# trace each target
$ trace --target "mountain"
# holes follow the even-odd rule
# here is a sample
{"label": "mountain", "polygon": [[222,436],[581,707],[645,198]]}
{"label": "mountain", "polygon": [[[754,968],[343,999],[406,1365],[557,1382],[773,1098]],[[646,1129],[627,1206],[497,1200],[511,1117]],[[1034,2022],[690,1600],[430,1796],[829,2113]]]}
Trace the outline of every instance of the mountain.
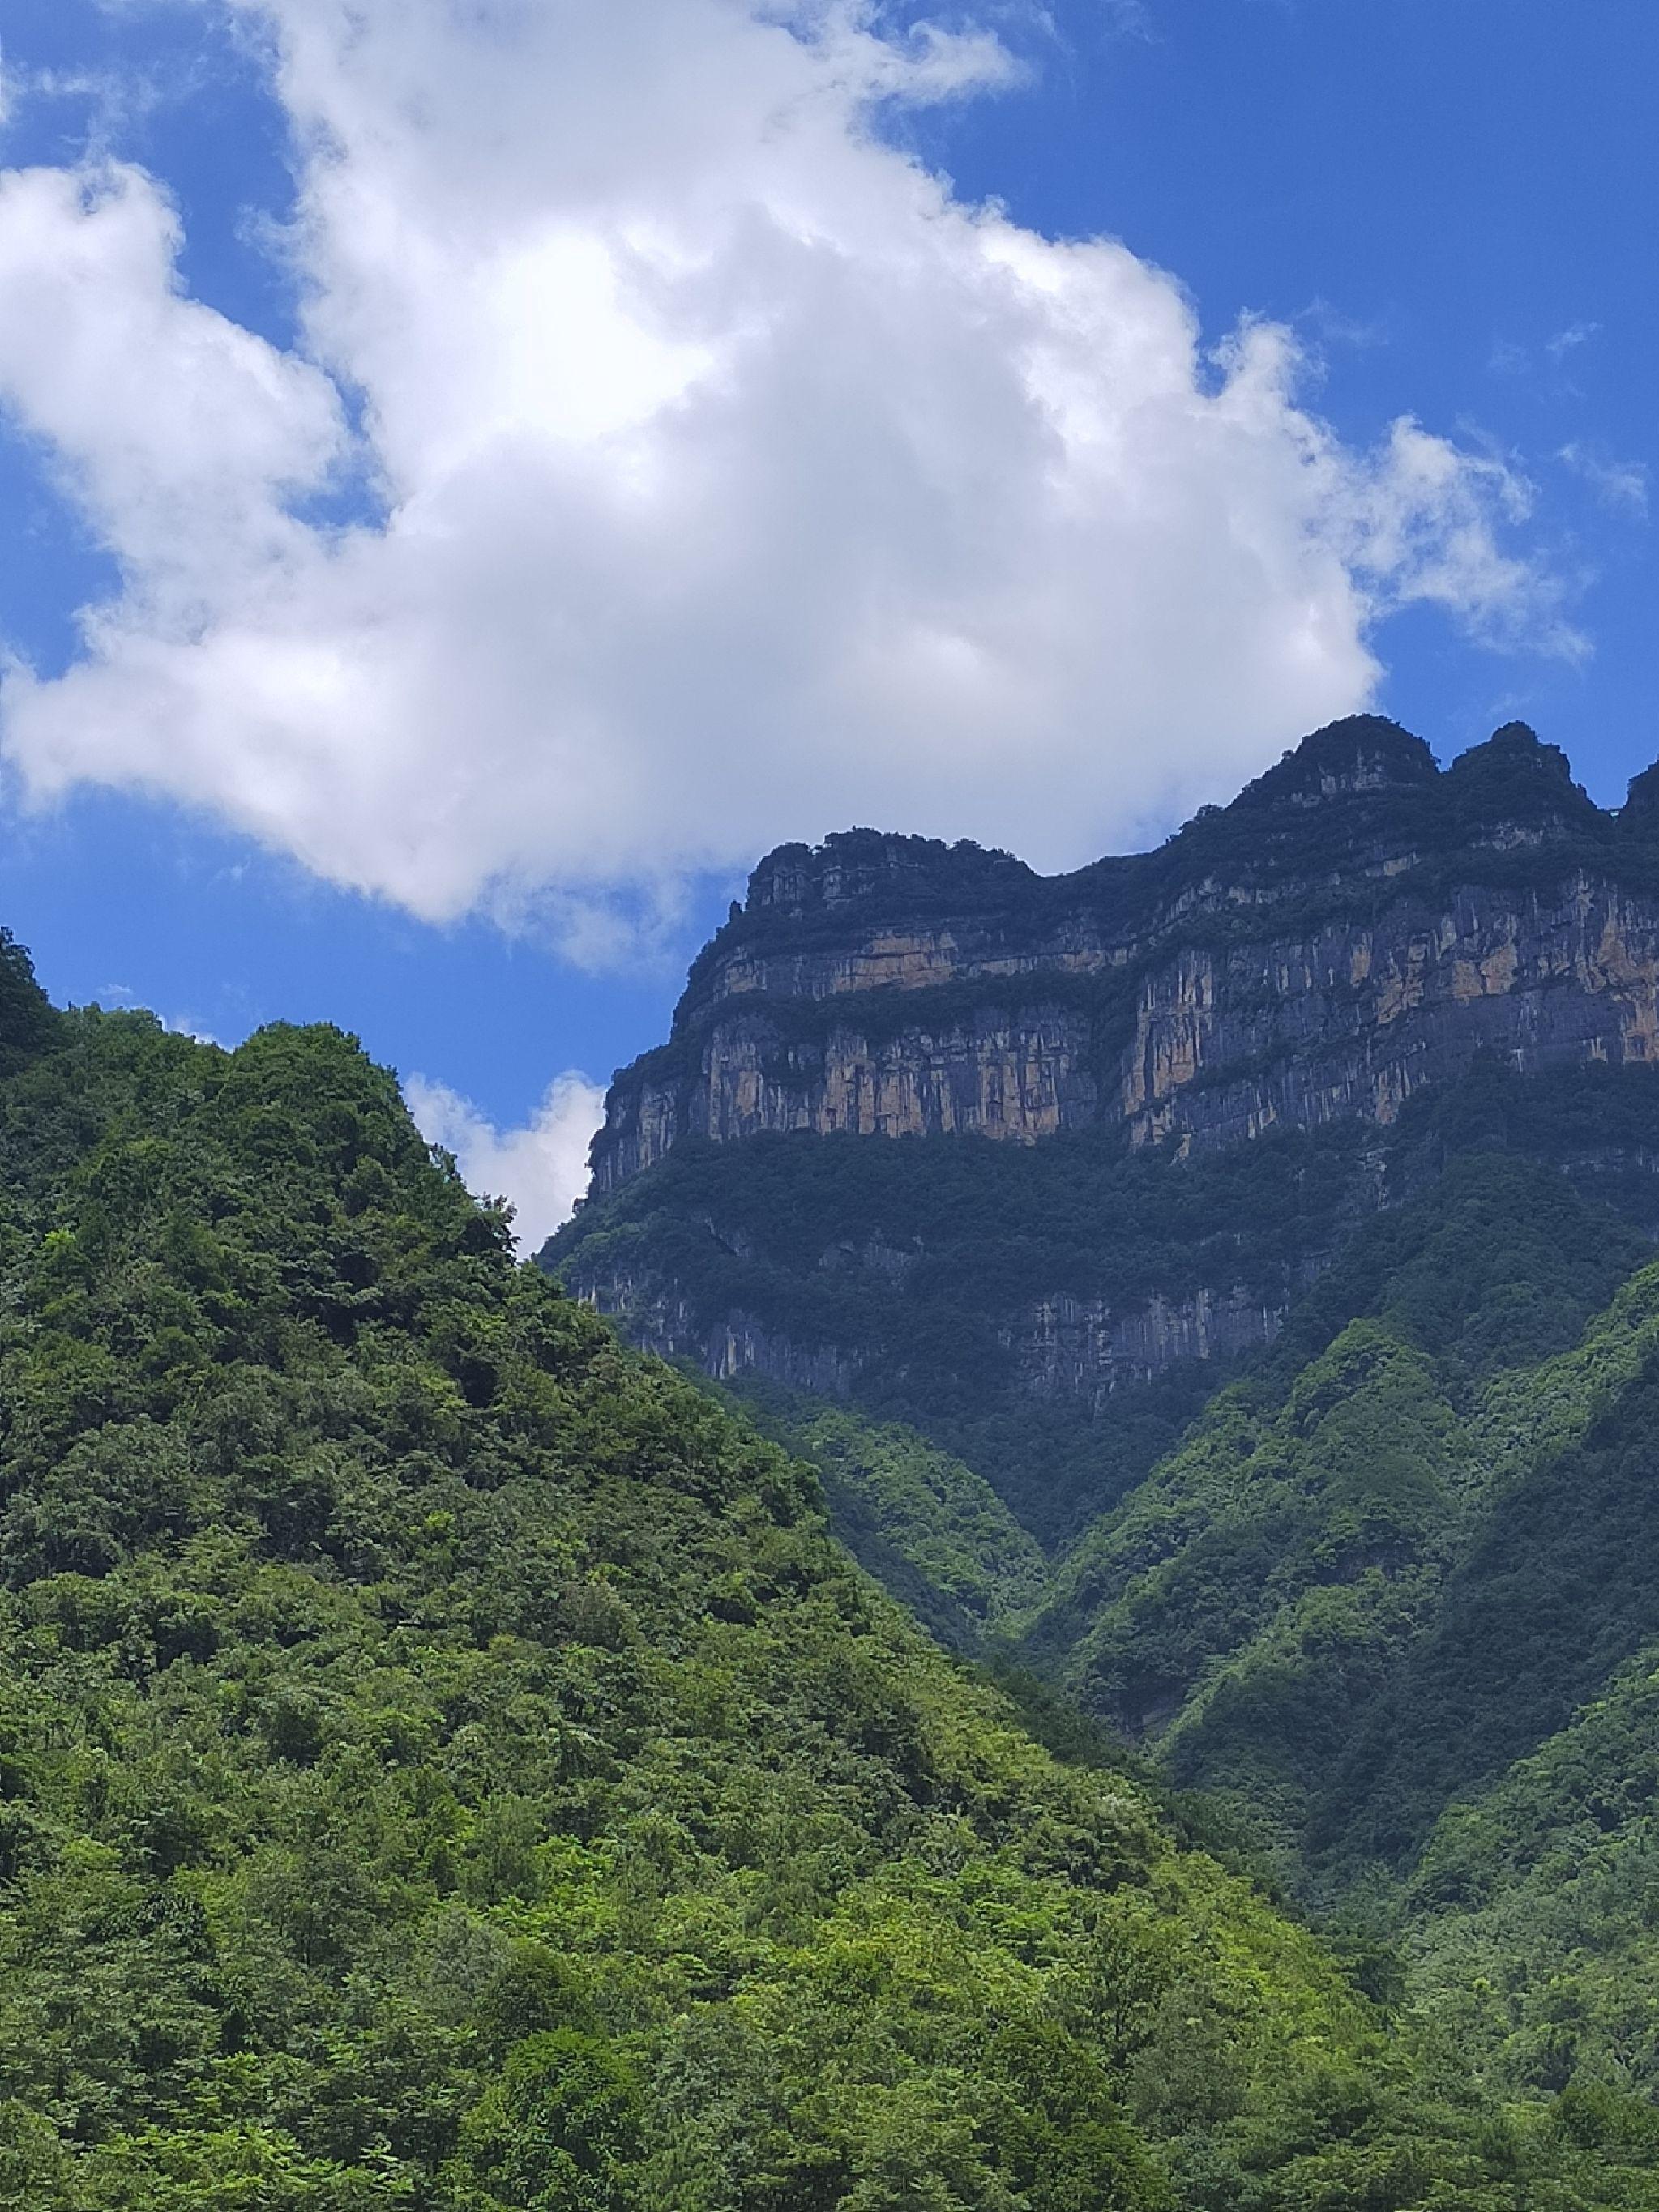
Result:
{"label": "mountain", "polygon": [[1659,770],[1638,779],[1616,816],[1586,799],[1559,753],[1513,725],[1440,772],[1421,741],[1374,717],[1318,732],[1225,809],[1209,809],[1158,851],[1043,880],[1004,854],[862,832],[771,854],[754,872],[747,900],[696,962],[668,1042],[617,1075],[593,1153],[593,1194],[547,1262],[638,1341],[726,1380],[757,1376],[913,1425],[986,1477],[1045,1544],[1071,1537],[1157,1463],[1223,1374],[1273,1343],[1293,1306],[1370,1214],[1419,1188],[1458,1146],[1513,1141],[1645,1228],[1659,1222],[1652,1091],[1659,1037]]}
{"label": "mountain", "polygon": [[[133,1014],[53,1011],[9,939],[0,944],[0,2204],[23,2212],[1590,2212],[1659,2203],[1659,2151],[1647,2102],[1600,2083],[1511,2106],[1479,2094],[1435,2020],[1401,2007],[1379,1945],[1332,1950],[1192,1840],[1198,1817],[1034,1688],[1015,1702],[912,1626],[827,1531],[824,1486],[864,1499],[866,1540],[915,1550],[965,1615],[1002,1619],[1040,1595],[1041,1557],[984,1486],[912,1431],[783,1402],[761,1418],[801,1426],[824,1479],[513,1259],[506,1220],[475,1205],[409,1122],[392,1079],[336,1030],[271,1027],[228,1054]],[[1502,1805],[1461,1838],[1442,1885],[1535,1880],[1536,1836]],[[1632,1676],[1582,1754],[1607,1759],[1644,1723],[1644,1681]],[[1535,1791],[1571,1791],[1571,1753]]]}
{"label": "mountain", "polygon": [[696,962],[668,1042],[617,1077],[593,1156],[594,1191],[610,1191],[691,1136],[726,1141],[770,1130],[896,1136],[967,1132],[1017,1142],[1097,1126],[1210,1147],[1275,1128],[1312,1130],[1357,1113],[1389,1123],[1413,1091],[1464,1067],[1483,1045],[1528,1071],[1566,1061],[1650,1065],[1659,1054],[1654,979],[1659,952],[1659,781],[1643,781],[1619,815],[1602,813],[1572,781],[1565,757],[1516,723],[1439,772],[1426,746],[1392,723],[1362,716],[1316,732],[1224,810],[1208,808],[1158,851],[1042,879],[1005,854],[862,831],[775,851],[754,871],[746,899]]}
{"label": "mountain", "polygon": [[[1576,2099],[1592,2135],[1605,2098],[1659,2104],[1652,1902],[1659,1848],[1645,1737],[1659,1667],[1659,769],[1638,777],[1617,814],[1593,806],[1560,754],[1513,725],[1443,769],[1404,730],[1368,717],[1316,733],[1224,810],[1208,810],[1158,851],[1044,881],[1006,856],[860,833],[771,856],[692,973],[670,1043],[617,1076],[594,1156],[593,1193],[544,1262],[631,1334],[739,1394],[793,1449],[839,1436],[830,1512],[866,1564],[944,1638],[1053,1684],[1183,1791],[1267,1880],[1455,2041],[1473,2083],[1494,2100]],[[894,1495],[891,1453],[933,1469],[933,1510],[912,1513]],[[1045,1554],[1035,1600],[1021,1532]]]}

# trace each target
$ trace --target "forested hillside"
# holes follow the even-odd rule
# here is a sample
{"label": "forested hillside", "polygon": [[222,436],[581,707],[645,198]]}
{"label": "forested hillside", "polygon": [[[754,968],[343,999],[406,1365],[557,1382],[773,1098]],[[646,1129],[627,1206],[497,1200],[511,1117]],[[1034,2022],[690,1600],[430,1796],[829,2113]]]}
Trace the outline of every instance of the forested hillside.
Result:
{"label": "forested hillside", "polygon": [[[1641,1139],[1654,1125],[1654,1079],[1640,1070],[1519,1082],[1489,1070],[1410,1115],[1382,1152],[1384,1209],[1355,1218],[1333,1264],[1292,1305],[1279,1341],[1214,1394],[1177,1446],[1042,1574],[1024,1528],[970,1462],[1003,1471],[994,1429],[951,1409],[935,1371],[899,1363],[857,1377],[852,1405],[750,1383],[764,1425],[823,1469],[830,1509],[856,1553],[948,1644],[999,1651],[1055,1683],[1214,1808],[1256,1865],[1455,2042],[1494,2100],[1567,2096],[1594,2130],[1599,2098],[1635,2095],[1620,2140],[1659,2097],[1659,2042],[1650,2026],[1659,1974],[1651,1901],[1659,1865],[1649,1723],[1659,1656],[1658,1498],[1659,1280]],[[949,1174],[961,1191],[1062,1174],[1085,1146],[1063,1139],[1029,1154],[975,1143],[886,1147],[807,1138],[691,1152],[639,1178],[632,1194],[642,1223],[671,1176],[720,1177],[759,1225],[793,1148],[836,1152],[820,1182],[855,1192]],[[1188,1206],[1219,1249],[1233,1219],[1201,1171],[1170,1209],[1176,1237]],[[1234,1189],[1285,1188],[1283,1146],[1231,1160]],[[977,1279],[945,1263],[891,1294],[969,1299]],[[916,1431],[858,1410],[872,1401],[908,1412],[968,1449],[964,1465]],[[1122,1170],[1152,1193],[1190,1169],[1130,1158]],[[849,1236],[872,1238],[894,1218],[848,1209]],[[761,1229],[738,1267],[756,1284],[768,1261]],[[936,1340],[966,1379],[968,1330]],[[1086,1460],[1090,1424],[1073,1412],[1068,1427],[1058,1432]],[[1055,1218],[1030,1210],[1033,1237],[1064,1249]],[[1114,1255],[1126,1270],[1155,1243],[1150,1229]],[[962,1205],[946,1217],[966,1246],[975,1215]],[[799,1238],[803,1253],[828,1231],[829,1212]],[[1090,1220],[1088,1174],[1077,1179],[1078,1219]],[[847,1297],[831,1270],[823,1297]]]}
{"label": "forested hillside", "polygon": [[[1221,1796],[1304,1899],[1403,1944],[1413,1992],[1436,2009],[1505,2094],[1613,2082],[1659,2097],[1659,2050],[1647,2027],[1658,1966],[1650,1870],[1659,1863],[1648,1723],[1659,1630],[1653,1562],[1659,1554],[1659,1264],[1554,1176],[1509,1158],[1460,1160],[1428,1197],[1376,1225],[1311,1298],[1276,1359],[1215,1400],[1178,1452],[1068,1558],[1030,1632],[1030,1654],[1154,1753],[1164,1772]],[[1633,1261],[1634,1269],[1601,1312],[1585,1310]]]}
{"label": "forested hillside", "polygon": [[0,2204],[76,2212],[866,2212],[1401,2207],[1493,2212],[1659,2203],[1645,2105],[1576,2094],[1500,2108],[1411,2016],[1356,1989],[1320,1942],[1188,1843],[1121,1764],[1061,1763],[1021,1731],[1011,1706],[939,1653],[827,1537],[816,1478],[512,1260],[503,1225],[427,1154],[386,1075],[334,1030],[270,1029],[228,1055],[130,1015],[52,1014],[13,947],[0,969],[3,1229],[0,1808]]}
{"label": "forested hillside", "polygon": [[[602,1238],[685,1255],[676,1279],[687,1298],[741,1296],[809,1343],[812,1313],[852,1313],[851,1285],[810,1255],[911,1240],[921,1257],[863,1309],[870,1362],[852,1370],[842,1403],[749,1382],[769,1428],[823,1468],[830,1509],[858,1555],[947,1643],[999,1653],[1059,1685],[1182,1787],[1202,1792],[1260,1868],[1344,1940],[1387,1947],[1401,1989],[1448,2025],[1494,2095],[1527,2096],[1607,2086],[1659,2100],[1659,2048],[1643,2023],[1659,1978],[1650,1900],[1659,1847],[1642,1725],[1659,1656],[1658,1273],[1651,1242],[1659,1076],[1597,1067],[1521,1079],[1492,1066],[1422,1099],[1367,1151],[1355,1129],[1184,1162],[1062,1137],[1025,1152],[941,1138],[894,1146],[810,1136],[686,1149],[634,1180],[565,1239],[578,1254]],[[1322,1275],[1291,1302],[1272,1349],[1181,1376],[1200,1407],[1176,1442],[1136,1442],[1156,1385],[1128,1385],[1097,1408],[1036,1405],[1021,1437],[1019,1379],[997,1363],[995,1321],[1041,1270],[1078,1285],[1210,1264],[1218,1279],[1245,1270],[1253,1248],[1282,1273],[1310,1224],[1335,1244]],[[1145,1451],[1149,1471],[1075,1541],[1054,1543],[1037,1601],[1020,1515],[1048,1452],[1060,1486],[1091,1452],[1107,1496],[1123,1487],[1123,1454]],[[720,1250],[680,1194],[694,1191],[702,1219],[741,1224],[738,1250]]]}

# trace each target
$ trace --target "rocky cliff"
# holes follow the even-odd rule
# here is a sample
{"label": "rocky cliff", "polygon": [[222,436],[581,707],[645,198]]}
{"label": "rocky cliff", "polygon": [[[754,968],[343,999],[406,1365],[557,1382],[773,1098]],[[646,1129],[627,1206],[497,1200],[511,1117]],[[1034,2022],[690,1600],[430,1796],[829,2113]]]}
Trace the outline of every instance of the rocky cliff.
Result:
{"label": "rocky cliff", "polygon": [[1007,854],[861,830],[774,852],[755,870],[746,898],[695,964],[669,1042],[617,1076],[593,1154],[593,1190],[609,1191],[689,1136],[725,1142],[770,1130],[895,1135],[967,1132],[1025,1142],[1097,1124],[1199,1147],[1359,1115],[1386,1125],[1413,1092],[1493,1054],[1523,1073],[1571,1062],[1647,1063],[1659,1058],[1659,775],[1649,770],[1617,814],[1599,810],[1574,782],[1564,756],[1512,724],[1441,771],[1425,745],[1393,723],[1362,716],[1316,732],[1224,809],[1209,808],[1155,853],[1103,860],[1066,878],[1042,878]]}
{"label": "rocky cliff", "polygon": [[1226,808],[1208,809],[1158,850],[1045,880],[1006,854],[860,830],[771,854],[692,971],[668,1042],[617,1076],[594,1152],[593,1198],[547,1250],[546,1263],[635,1340],[732,1383],[756,1377],[911,1425],[988,1479],[1046,1542],[1138,1480],[1222,1378],[1262,1358],[1365,1223],[1430,1189],[1460,1151],[1496,1148],[1547,1163],[1648,1236],[1659,1219],[1659,770],[1638,778],[1618,813],[1592,805],[1559,752],[1514,725],[1441,770],[1425,745],[1394,724],[1364,717],[1314,734]]}

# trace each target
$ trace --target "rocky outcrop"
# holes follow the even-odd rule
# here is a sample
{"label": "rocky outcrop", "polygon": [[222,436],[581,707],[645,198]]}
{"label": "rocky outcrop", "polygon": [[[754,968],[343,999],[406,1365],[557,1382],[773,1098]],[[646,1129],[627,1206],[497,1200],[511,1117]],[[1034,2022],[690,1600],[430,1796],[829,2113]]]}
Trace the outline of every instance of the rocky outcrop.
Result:
{"label": "rocky outcrop", "polygon": [[844,1131],[868,1137],[966,1132],[1031,1139],[1097,1117],[1097,1082],[1089,1065],[1090,1025],[1067,1009],[1030,1003],[1012,1010],[988,1004],[965,1010],[957,1019],[903,1027],[890,1036],[875,1036],[856,1020],[830,1022],[817,1038],[786,1042],[772,1018],[742,1012],[711,1024],[693,1076],[619,1078],[608,1099],[606,1125],[594,1155],[596,1188],[609,1189],[689,1135],[729,1142],[769,1130]]}
{"label": "rocky outcrop", "polygon": [[[1219,1293],[1201,1288],[1183,1298],[1158,1294],[1139,1309],[1060,1293],[1036,1301],[998,1332],[1023,1389],[1038,1399],[1079,1402],[1099,1413],[1120,1390],[1152,1381],[1180,1361],[1235,1358],[1273,1343],[1288,1310],[1288,1297],[1266,1300],[1241,1286]],[[617,1322],[629,1341],[665,1358],[687,1361],[719,1381],[733,1381],[750,1375],[819,1395],[843,1399],[855,1395],[860,1362],[842,1347],[802,1344],[749,1312],[733,1309],[712,1326],[699,1322],[686,1297],[659,1279],[601,1273],[573,1285],[589,1304]],[[848,1263],[901,1279],[913,1256],[878,1246],[848,1254]],[[1309,1280],[1320,1270],[1317,1260],[1303,1271]],[[833,1253],[821,1265],[836,1265]]]}
{"label": "rocky outcrop", "polygon": [[834,1347],[802,1346],[750,1314],[733,1310],[712,1328],[699,1324],[684,1297],[658,1281],[614,1274],[581,1287],[586,1301],[616,1322],[631,1343],[665,1359],[689,1361],[718,1381],[731,1381],[750,1373],[823,1396],[842,1398],[849,1395],[857,1366],[847,1354]]}
{"label": "rocky outcrop", "polygon": [[1153,1380],[1181,1360],[1232,1359],[1269,1345],[1279,1334],[1287,1311],[1286,1299],[1264,1301],[1240,1286],[1221,1295],[1202,1288],[1182,1300],[1156,1295],[1143,1310],[1115,1310],[1108,1302],[1060,1294],[1037,1302],[1000,1333],[1025,1389],[1038,1398],[1080,1401],[1098,1413],[1121,1389]]}
{"label": "rocky outcrop", "polygon": [[1522,1073],[1572,1060],[1644,1064],[1659,1058],[1659,900],[1626,894],[1614,881],[1579,871],[1544,891],[1459,886],[1435,906],[1405,897],[1367,927],[1324,926],[1305,939],[1183,951],[1145,978],[1115,1098],[1123,1121],[1138,1140],[1178,1136],[1190,1141],[1231,1142],[1284,1126],[1307,1128],[1352,1114],[1389,1123],[1416,1089],[1464,1073],[1478,1053],[1496,1054]]}
{"label": "rocky outcrop", "polygon": [[1135,1139],[1208,1146],[1358,1115],[1387,1123],[1413,1092],[1492,1053],[1523,1072],[1572,1061],[1645,1062],[1659,1057],[1659,789],[1638,777],[1622,815],[1602,812],[1573,783],[1564,757],[1513,725],[1442,772],[1418,738],[1373,717],[1319,732],[1225,809],[1208,809],[1160,850],[1045,880],[1006,854],[863,831],[777,851],[756,869],[746,900],[696,964],[669,1042],[617,1077],[593,1155],[594,1190],[611,1190],[688,1137],[726,1143],[769,1130],[888,1136],[965,1132],[1024,1143],[1104,1121]]}

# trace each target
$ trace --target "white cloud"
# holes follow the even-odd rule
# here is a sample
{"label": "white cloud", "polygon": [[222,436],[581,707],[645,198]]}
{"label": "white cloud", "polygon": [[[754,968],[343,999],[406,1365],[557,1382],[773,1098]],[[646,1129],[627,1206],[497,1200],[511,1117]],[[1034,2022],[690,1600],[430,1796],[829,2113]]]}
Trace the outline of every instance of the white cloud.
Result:
{"label": "white cloud", "polygon": [[497,1130],[471,1102],[448,1086],[417,1074],[406,1079],[402,1088],[411,1115],[426,1139],[454,1153],[466,1187],[479,1197],[507,1197],[516,1210],[515,1229],[522,1251],[532,1254],[568,1217],[587,1184],[587,1146],[604,1115],[604,1088],[570,1070],[555,1079],[527,1127],[507,1131]]}
{"label": "white cloud", "polygon": [[1392,599],[1439,604],[1473,630],[1495,641],[1518,641],[1522,635],[1569,658],[1585,651],[1584,643],[1540,597],[1533,569],[1502,548],[1492,527],[1495,514],[1521,523],[1531,511],[1534,489],[1502,459],[1461,452],[1407,417],[1392,425],[1384,465],[1378,468],[1359,505],[1351,559],[1357,572],[1369,580],[1374,602],[1386,608]]}
{"label": "white cloud", "polygon": [[1621,461],[1576,441],[1561,448],[1557,458],[1589,485],[1604,506],[1616,513],[1638,520],[1646,518],[1649,503],[1649,478],[1647,468],[1640,463]]}
{"label": "white cloud", "polygon": [[1588,343],[1600,333],[1601,324],[1592,321],[1578,321],[1561,330],[1546,341],[1545,350],[1559,365],[1567,356]]}
{"label": "white cloud", "polygon": [[219,1046],[222,1041],[197,1017],[188,1013],[159,1016],[162,1028],[169,1032],[189,1036],[198,1042],[210,1046]]}
{"label": "white cloud", "polygon": [[[301,210],[288,246],[304,303],[304,352],[282,354],[183,293],[178,220],[159,184],[131,167],[13,173],[0,185],[0,400],[57,454],[64,479],[122,567],[121,595],[84,616],[85,653],[54,681],[14,664],[0,688],[0,743],[37,800],[84,779],[158,790],[210,808],[335,880],[392,896],[425,916],[548,912],[576,951],[617,942],[618,911],[671,907],[676,876],[744,865],[770,842],[866,821],[1010,844],[1042,867],[1076,864],[1230,787],[1302,730],[1364,702],[1376,678],[1370,627],[1401,603],[1430,599],[1480,631],[1562,640],[1539,577],[1498,542],[1520,500],[1512,477],[1407,422],[1371,453],[1348,450],[1297,400],[1298,355],[1284,330],[1254,324],[1210,357],[1179,284],[1113,241],[1056,242],[973,206],[878,134],[884,106],[1006,88],[1014,64],[984,28],[890,34],[866,0],[492,0],[465,9],[386,0],[233,0],[262,38],[299,149]],[[380,519],[345,528],[313,519],[343,470],[373,483]]]}

